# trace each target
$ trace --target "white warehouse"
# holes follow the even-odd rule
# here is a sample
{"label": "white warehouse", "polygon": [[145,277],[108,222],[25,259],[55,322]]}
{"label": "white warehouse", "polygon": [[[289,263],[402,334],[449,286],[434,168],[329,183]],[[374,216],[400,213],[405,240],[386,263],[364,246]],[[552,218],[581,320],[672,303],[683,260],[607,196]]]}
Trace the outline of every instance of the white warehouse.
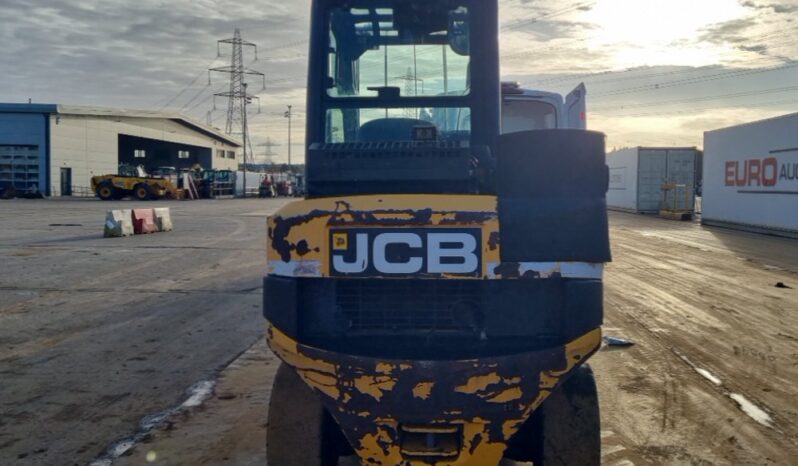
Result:
{"label": "white warehouse", "polygon": [[237,170],[240,143],[216,129],[179,114],[135,110],[38,104],[0,104],[0,189],[12,186],[16,191],[54,196],[69,195],[76,191],[89,188],[91,176],[116,173],[120,164],[143,165],[149,172],[159,167],[191,168],[198,165],[205,169],[222,169]]}

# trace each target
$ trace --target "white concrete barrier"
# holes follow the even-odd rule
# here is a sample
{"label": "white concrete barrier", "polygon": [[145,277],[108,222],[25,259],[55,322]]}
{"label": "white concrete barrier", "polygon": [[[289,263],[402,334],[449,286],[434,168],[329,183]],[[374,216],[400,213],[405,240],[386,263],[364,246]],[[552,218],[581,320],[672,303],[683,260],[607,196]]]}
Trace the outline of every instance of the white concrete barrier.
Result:
{"label": "white concrete barrier", "polygon": [[129,209],[122,209],[120,210],[112,210],[107,212],[104,228],[104,237],[113,237],[132,236],[134,233],[132,218],[132,211]]}
{"label": "white concrete barrier", "polygon": [[158,228],[158,230],[163,232],[168,231],[172,231],[173,225],[171,220],[170,209],[167,207],[163,208],[155,208],[154,210],[155,222]]}

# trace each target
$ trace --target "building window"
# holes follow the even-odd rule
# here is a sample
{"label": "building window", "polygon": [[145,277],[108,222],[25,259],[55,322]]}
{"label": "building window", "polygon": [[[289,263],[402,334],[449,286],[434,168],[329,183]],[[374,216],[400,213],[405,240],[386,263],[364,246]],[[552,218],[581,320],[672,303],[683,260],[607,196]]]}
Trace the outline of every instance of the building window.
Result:
{"label": "building window", "polygon": [[217,150],[217,158],[225,158],[225,151],[223,150]]}
{"label": "building window", "polygon": [[235,151],[227,151],[227,155],[229,159],[234,159],[236,158]]}
{"label": "building window", "polygon": [[178,158],[181,159],[187,159],[191,156],[190,155],[189,151],[178,151]]}
{"label": "building window", "polygon": [[141,149],[136,149],[138,150],[134,150],[134,158],[145,158],[146,156],[146,151]]}

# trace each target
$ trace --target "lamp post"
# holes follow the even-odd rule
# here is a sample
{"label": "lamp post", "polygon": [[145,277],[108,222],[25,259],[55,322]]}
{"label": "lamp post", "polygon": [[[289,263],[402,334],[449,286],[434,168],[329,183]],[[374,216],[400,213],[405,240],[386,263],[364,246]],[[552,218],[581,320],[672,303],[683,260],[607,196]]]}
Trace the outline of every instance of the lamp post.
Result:
{"label": "lamp post", "polygon": [[243,152],[243,197],[247,198],[247,144],[248,136],[246,116],[247,116],[247,105],[249,102],[249,97],[247,93],[247,83],[243,83],[243,95],[242,126]]}
{"label": "lamp post", "polygon": [[292,105],[287,105],[287,110],[284,115],[288,120],[288,162],[289,172],[293,173],[291,158],[291,127],[292,109]]}

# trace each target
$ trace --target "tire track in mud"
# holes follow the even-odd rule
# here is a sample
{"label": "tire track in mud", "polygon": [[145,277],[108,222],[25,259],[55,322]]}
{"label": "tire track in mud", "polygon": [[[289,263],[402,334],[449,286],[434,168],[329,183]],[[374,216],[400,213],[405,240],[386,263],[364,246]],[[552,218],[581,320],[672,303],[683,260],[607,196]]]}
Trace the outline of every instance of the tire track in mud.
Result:
{"label": "tire track in mud", "polygon": [[[702,248],[669,242],[659,237],[646,236],[629,227],[630,220],[626,218],[626,228],[613,228],[613,248],[616,261],[608,267],[605,276],[606,335],[612,325],[639,344],[629,350],[602,351],[592,362],[598,373],[605,427],[626,451],[614,453],[606,459],[618,464],[628,461],[635,464],[789,464],[795,457],[795,414],[791,407],[796,377],[794,367],[779,366],[782,376],[774,376],[775,369],[745,363],[735,356],[735,349],[782,333],[781,342],[791,342],[788,328],[796,328],[793,316],[784,311],[798,301],[770,288],[775,281],[794,280],[794,273],[743,259],[730,251],[720,255],[717,246]],[[728,389],[742,394],[775,414],[776,430],[758,424],[743,413],[736,402],[673,353],[673,347],[729,383]],[[633,221],[648,227],[658,221],[641,217]],[[785,350],[784,345],[771,344],[774,351]],[[744,312],[746,308],[757,309],[756,315]]]}

